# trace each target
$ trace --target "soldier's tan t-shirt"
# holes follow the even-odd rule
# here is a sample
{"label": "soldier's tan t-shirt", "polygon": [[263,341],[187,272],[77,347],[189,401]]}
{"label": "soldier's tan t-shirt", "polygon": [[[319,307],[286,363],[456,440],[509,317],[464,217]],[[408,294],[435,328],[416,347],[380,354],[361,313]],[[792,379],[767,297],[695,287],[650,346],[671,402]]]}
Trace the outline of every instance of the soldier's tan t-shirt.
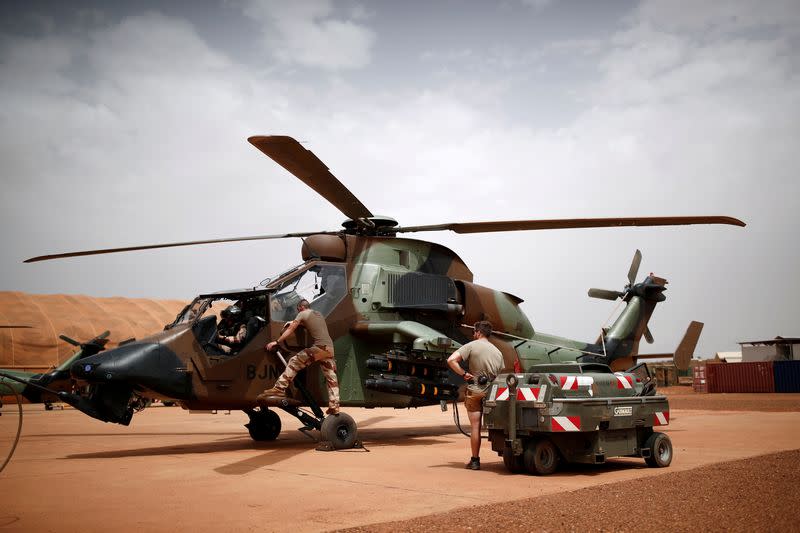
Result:
{"label": "soldier's tan t-shirt", "polygon": [[467,386],[469,390],[476,393],[482,393],[488,389],[489,383],[484,386],[479,385],[477,380],[480,375],[497,376],[501,371],[503,367],[503,359],[501,351],[484,338],[467,343],[457,350],[463,360],[468,362],[469,372],[475,376],[475,383]]}
{"label": "soldier's tan t-shirt", "polygon": [[324,346],[333,347],[333,342],[328,331],[324,318],[319,312],[311,309],[307,309],[299,312],[295,319],[300,325],[304,326],[313,340],[313,346]]}

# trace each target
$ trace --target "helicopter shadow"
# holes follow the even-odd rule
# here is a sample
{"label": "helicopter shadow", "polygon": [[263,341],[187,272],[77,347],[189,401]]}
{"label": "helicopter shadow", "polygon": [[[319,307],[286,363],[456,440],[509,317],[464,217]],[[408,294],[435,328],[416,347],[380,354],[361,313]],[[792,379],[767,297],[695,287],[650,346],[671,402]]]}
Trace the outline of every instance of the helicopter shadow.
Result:
{"label": "helicopter shadow", "polygon": [[275,464],[313,449],[306,445],[301,449],[297,447],[290,449],[271,450],[266,453],[215,468],[214,469],[217,473],[225,475],[244,475],[259,469],[271,466]]}
{"label": "helicopter shadow", "polygon": [[[170,436],[199,436],[203,435],[210,436],[230,435],[240,437],[242,433],[238,431],[222,432],[218,432],[151,432],[143,433],[141,432],[135,433],[135,436],[153,436],[157,437]],[[50,433],[46,434],[25,434],[26,438],[39,437],[43,438],[62,437],[79,437],[83,438],[102,437],[119,437],[123,434],[117,433]]]}
{"label": "helicopter shadow", "polygon": [[406,427],[384,428],[367,428],[363,429],[359,425],[358,435],[361,440],[369,443],[371,447],[382,446],[408,446],[424,444],[432,444],[444,442],[442,439],[436,439],[431,437],[440,437],[457,434],[455,427],[451,425],[442,425],[438,426]]}
{"label": "helicopter shadow", "polygon": [[296,440],[275,441],[264,443],[254,442],[248,438],[236,437],[207,442],[188,444],[177,444],[164,446],[126,449],[65,455],[64,459],[116,459],[120,458],[192,454],[203,454],[267,448],[274,450],[285,450],[302,451],[308,449],[308,442]]}
{"label": "helicopter shadow", "polygon": [[[262,450],[266,452],[228,464],[214,468],[216,472],[225,475],[243,475],[259,469],[271,466],[302,453],[314,450],[319,439],[300,438],[291,432],[278,440],[266,442],[255,442],[239,433],[227,432],[228,437],[207,442],[127,449],[71,454],[63,458],[68,460],[83,459],[112,459],[138,457],[219,453],[249,450]],[[359,439],[365,443],[364,449],[389,446],[422,446],[441,443],[446,441],[435,437],[457,434],[456,428],[451,424],[433,426],[376,428],[371,426],[393,418],[388,416],[379,416],[364,420],[359,425]],[[184,433],[137,433],[137,435],[157,436],[172,435],[220,435],[220,433],[196,432]],[[339,452],[349,452],[361,450],[340,450]]]}

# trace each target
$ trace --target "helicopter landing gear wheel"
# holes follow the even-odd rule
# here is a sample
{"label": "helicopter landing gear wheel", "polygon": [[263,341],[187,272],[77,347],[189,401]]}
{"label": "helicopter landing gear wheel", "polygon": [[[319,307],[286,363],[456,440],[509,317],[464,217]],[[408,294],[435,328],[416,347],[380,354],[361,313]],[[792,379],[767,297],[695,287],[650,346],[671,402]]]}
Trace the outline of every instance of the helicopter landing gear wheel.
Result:
{"label": "helicopter landing gear wheel", "polygon": [[541,475],[549,475],[555,472],[558,466],[559,458],[558,450],[551,440],[546,438],[529,440],[526,445],[523,455],[525,467],[530,474]]}
{"label": "helicopter landing gear wheel", "polygon": [[344,413],[327,416],[322,422],[320,430],[323,441],[330,442],[334,449],[348,449],[353,448],[356,442],[357,434],[357,427],[355,421],[348,415]]}
{"label": "helicopter landing gear wheel", "polygon": [[281,421],[278,415],[274,411],[268,410],[261,410],[259,411],[248,411],[247,413],[250,419],[249,423],[245,424],[252,439],[256,441],[271,441],[277,438],[281,430]]}

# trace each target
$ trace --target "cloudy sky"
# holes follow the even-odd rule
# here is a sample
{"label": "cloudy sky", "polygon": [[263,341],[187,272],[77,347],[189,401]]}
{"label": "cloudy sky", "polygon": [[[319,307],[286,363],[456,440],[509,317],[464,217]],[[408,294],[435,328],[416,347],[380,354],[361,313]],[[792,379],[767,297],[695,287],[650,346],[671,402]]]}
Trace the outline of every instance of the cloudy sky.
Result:
{"label": "cloudy sky", "polygon": [[798,335],[800,183],[796,176],[800,151],[800,8],[795,1],[590,1],[506,0],[501,2],[279,1],[231,0],[216,2],[15,2],[0,2],[0,240],[0,290],[187,299],[200,292],[252,285],[300,261],[298,240],[270,241],[108,255],[23,265],[22,260],[36,255],[84,249],[258,234],[337,229],[344,216],[244,140],[254,134],[291,134],[316,153],[372,211],[394,217],[404,225],[502,219],[725,214],[743,219],[748,227],[717,226],[568,230],[481,235],[419,234],[456,250],[473,270],[477,283],[519,295],[537,330],[592,341],[615,305],[585,296],[589,286],[621,290],[634,249],[643,251],[642,273],[654,272],[670,280],[668,298],[651,320],[656,352],[673,350],[690,319],[706,322],[698,354],[738,349],[737,341]]}

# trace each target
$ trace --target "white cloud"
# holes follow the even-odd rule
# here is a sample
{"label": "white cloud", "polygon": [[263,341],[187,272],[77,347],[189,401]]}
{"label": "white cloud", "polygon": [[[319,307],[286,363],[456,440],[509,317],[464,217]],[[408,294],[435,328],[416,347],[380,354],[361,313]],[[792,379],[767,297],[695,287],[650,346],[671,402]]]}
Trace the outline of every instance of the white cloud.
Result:
{"label": "white cloud", "polygon": [[316,0],[300,2],[283,2],[279,0],[250,0],[245,5],[244,14],[263,25],[263,39],[266,50],[282,63],[333,70],[360,68],[370,63],[372,46],[375,40],[375,33],[367,27],[357,22],[365,19],[367,12],[357,7],[351,10],[352,20],[334,18],[334,9],[331,0]]}
{"label": "white cloud", "polygon": [[[574,119],[551,129],[510,117],[524,105],[535,115],[553,104],[535,99],[507,101],[506,92],[534,89],[499,76],[474,77],[457,70],[444,84],[420,73],[386,91],[366,90],[341,78],[320,83],[264,75],[214,48],[186,21],[153,13],[85,33],[88,38],[55,37],[20,39],[4,48],[0,71],[0,152],[7,186],[0,204],[4,241],[12,243],[3,268],[8,289],[185,298],[199,291],[247,285],[299,261],[296,242],[232,245],[90,258],[31,266],[16,263],[25,256],[73,249],[225,236],[336,228],[342,215],[243,141],[249,134],[290,134],[305,142],[368,207],[408,225],[473,220],[641,215],[726,214],[743,217],[751,227],[575,231],[459,236],[444,234],[418,235],[447,245],[461,253],[482,284],[521,295],[541,330],[592,340],[608,309],[585,299],[587,286],[621,288],[633,249],[644,248],[643,270],[655,270],[672,281],[667,304],[655,315],[653,329],[660,343],[653,351],[671,350],[688,319],[708,320],[704,353],[726,348],[743,337],[788,334],[790,313],[754,319],[751,310],[792,309],[800,260],[788,244],[799,222],[794,200],[800,192],[792,175],[800,150],[797,69],[785,39],[797,29],[788,21],[773,34],[703,33],[702,28],[721,25],[711,13],[709,23],[687,29],[684,12],[660,3],[645,3],[608,42],[590,43],[602,69],[593,84],[563,85],[563,91],[578,91],[581,106]],[[296,13],[263,3],[260,18],[276,38],[292,26],[330,36],[323,22],[335,20],[329,3],[302,3]],[[294,63],[344,69],[339,47],[328,60],[300,61],[319,44],[311,38],[309,51],[292,50],[300,41],[282,48]],[[89,75],[74,75],[78,63]]]}

